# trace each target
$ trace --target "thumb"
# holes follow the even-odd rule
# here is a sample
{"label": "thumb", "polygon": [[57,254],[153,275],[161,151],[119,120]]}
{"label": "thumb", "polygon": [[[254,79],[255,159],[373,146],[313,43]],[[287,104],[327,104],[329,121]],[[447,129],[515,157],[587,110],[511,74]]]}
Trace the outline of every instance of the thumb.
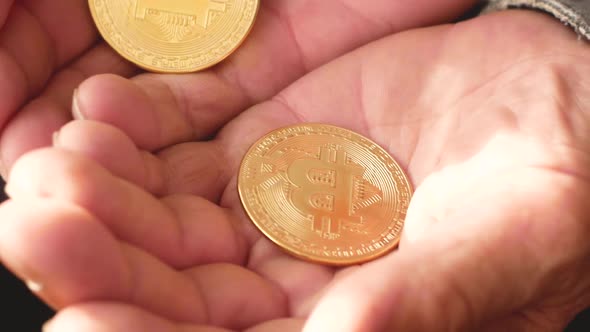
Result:
{"label": "thumb", "polygon": [[[334,286],[327,294],[313,313],[304,332],[337,331],[347,332],[368,331],[452,331],[471,330],[479,322],[507,307],[513,308],[523,303],[531,291],[504,281],[512,272],[505,268],[501,270],[496,269],[495,258],[486,258],[468,244],[457,241],[453,244],[440,242],[435,244],[430,243],[427,248],[413,246],[382,260],[363,267]],[[501,287],[511,286],[511,290],[497,289]]]}
{"label": "thumb", "polygon": [[[580,250],[579,222],[585,198],[576,199],[557,190],[540,200],[533,187],[524,186],[520,188],[500,188],[474,194],[467,198],[459,212],[451,213],[430,226],[428,235],[421,236],[414,242],[408,242],[397,252],[360,268],[335,284],[327,293],[312,314],[304,332],[337,331],[345,332],[362,331],[451,331],[474,330],[500,318],[511,325],[510,314],[549,297],[550,288],[558,279],[552,277],[564,269],[564,261],[571,262],[575,249]],[[555,320],[551,325],[563,323]],[[574,255],[582,258],[582,252]],[[554,182],[554,189],[560,187]]]}

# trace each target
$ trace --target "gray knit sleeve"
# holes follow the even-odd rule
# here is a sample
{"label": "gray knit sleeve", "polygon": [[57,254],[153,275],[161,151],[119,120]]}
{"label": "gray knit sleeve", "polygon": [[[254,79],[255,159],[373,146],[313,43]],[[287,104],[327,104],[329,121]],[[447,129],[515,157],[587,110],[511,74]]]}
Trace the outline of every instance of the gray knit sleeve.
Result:
{"label": "gray knit sleeve", "polygon": [[565,24],[572,27],[579,35],[590,40],[590,0],[487,0],[484,11],[485,12],[514,8],[526,8],[537,9],[548,13],[559,19]]}

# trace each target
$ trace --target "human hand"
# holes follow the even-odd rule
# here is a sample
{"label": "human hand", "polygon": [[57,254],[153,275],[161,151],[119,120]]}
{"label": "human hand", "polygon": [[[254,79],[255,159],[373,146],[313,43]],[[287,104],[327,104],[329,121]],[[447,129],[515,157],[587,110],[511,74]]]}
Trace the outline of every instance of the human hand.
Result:
{"label": "human hand", "polygon": [[[311,73],[274,98],[250,109],[229,123],[211,141],[183,143],[160,151],[140,152],[127,135],[112,126],[92,121],[76,121],[61,129],[55,148],[35,152],[18,161],[8,183],[12,201],[0,208],[0,258],[20,277],[30,282],[44,300],[60,311],[46,331],[207,331],[231,329],[254,331],[437,331],[441,330],[558,331],[580,310],[590,304],[589,179],[590,126],[588,78],[590,50],[574,34],[553,19],[534,12],[514,11],[485,16],[463,23],[410,31],[389,37],[343,57]],[[251,143],[271,129],[302,122],[319,122],[343,126],[368,136],[390,151],[407,171],[416,187],[399,251],[362,266],[336,269],[300,261],[283,253],[256,231],[243,213],[236,190],[236,175],[240,160]],[[176,117],[161,118],[163,127],[172,127]],[[144,101],[131,113],[151,110]]]}
{"label": "human hand", "polygon": [[[241,110],[270,97],[310,70],[354,48],[388,34],[413,27],[451,20],[475,2],[474,0],[421,1],[401,1],[375,0],[369,5],[352,1],[336,0],[317,2],[296,2],[285,0],[263,1],[255,28],[247,42],[226,62],[208,71],[189,75],[141,75],[141,70],[124,60],[99,39],[88,10],[87,0],[40,1],[14,1],[3,1],[0,6],[0,115],[0,173],[5,177],[15,160],[24,153],[35,148],[51,145],[51,135],[71,118],[72,93],[86,78],[95,77],[80,90],[80,104],[93,108],[96,116],[117,125],[129,124],[126,117],[139,116],[151,131],[157,124],[157,119],[146,119],[144,115],[130,110],[126,94],[142,94],[155,109],[156,116],[178,119],[175,133],[161,138],[170,144],[210,135],[214,129],[230,119]],[[97,90],[113,94],[106,104],[92,99]],[[133,83],[123,82],[112,76],[94,76],[105,73],[134,78]],[[137,140],[145,148],[153,148],[153,140]],[[171,113],[171,107],[181,107],[184,113]],[[139,129],[132,127],[128,128],[130,134],[135,134]]]}

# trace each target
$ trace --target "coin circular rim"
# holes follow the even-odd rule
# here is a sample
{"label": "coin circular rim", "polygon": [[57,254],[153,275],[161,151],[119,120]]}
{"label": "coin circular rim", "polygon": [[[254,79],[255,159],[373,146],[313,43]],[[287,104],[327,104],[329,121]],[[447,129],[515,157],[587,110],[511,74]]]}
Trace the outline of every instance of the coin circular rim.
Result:
{"label": "coin circular rim", "polygon": [[252,31],[259,14],[261,0],[256,0],[256,6],[252,20],[246,32],[239,42],[233,47],[223,56],[203,66],[189,68],[171,69],[167,69],[159,67],[151,66],[141,63],[132,57],[119,50],[111,41],[108,34],[105,33],[95,11],[95,6],[91,3],[97,0],[88,0],[89,9],[95,26],[106,43],[119,55],[128,61],[145,70],[153,73],[170,74],[179,74],[192,73],[202,71],[212,67],[222,62],[235,53],[236,50],[242,46]]}
{"label": "coin circular rim", "polygon": [[380,145],[373,140],[359,133],[344,127],[320,123],[303,123],[281,127],[268,132],[251,144],[241,161],[238,173],[237,182],[238,195],[242,206],[248,218],[255,226],[268,239],[283,251],[293,256],[312,263],[317,263],[329,266],[342,267],[356,265],[369,262],[382,257],[394,251],[399,245],[405,224],[405,215],[402,228],[396,238],[385,250],[379,251],[372,255],[359,257],[355,256],[348,260],[340,260],[336,262],[329,259],[323,259],[318,256],[308,255],[297,252],[286,247],[263,227],[260,226],[259,222],[253,216],[251,209],[245,201],[245,193],[243,192],[242,179],[246,159],[259,144],[274,133],[291,128],[296,128],[306,126],[328,127],[347,131],[372,143],[379,149],[390,157],[400,171],[409,195],[409,201],[413,198],[414,190],[406,172],[392,155]]}

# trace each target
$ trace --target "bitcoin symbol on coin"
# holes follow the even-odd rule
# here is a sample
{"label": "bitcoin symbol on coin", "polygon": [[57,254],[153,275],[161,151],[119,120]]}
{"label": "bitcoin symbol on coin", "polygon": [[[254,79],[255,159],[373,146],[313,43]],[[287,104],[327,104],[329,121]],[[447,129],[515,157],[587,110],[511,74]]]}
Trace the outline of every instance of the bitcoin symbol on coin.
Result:
{"label": "bitcoin symbol on coin", "polygon": [[399,240],[411,194],[411,186],[400,167],[387,152],[368,139],[346,129],[321,124],[306,124],[279,129],[266,135],[254,143],[243,159],[238,176],[238,190],[241,201],[249,218],[269,239],[291,254],[310,261],[333,265],[348,265],[367,261],[383,255],[395,248]]}
{"label": "bitcoin symbol on coin", "polygon": [[331,149],[327,147],[321,147],[320,159],[298,159],[291,164],[287,171],[289,179],[298,189],[293,190],[291,197],[294,206],[311,220],[313,231],[320,233],[322,237],[329,239],[335,239],[339,237],[344,223],[358,224],[362,222],[362,218],[358,216],[353,216],[352,202],[354,177],[361,177],[365,170],[360,166],[346,162],[346,152],[340,149]]}

